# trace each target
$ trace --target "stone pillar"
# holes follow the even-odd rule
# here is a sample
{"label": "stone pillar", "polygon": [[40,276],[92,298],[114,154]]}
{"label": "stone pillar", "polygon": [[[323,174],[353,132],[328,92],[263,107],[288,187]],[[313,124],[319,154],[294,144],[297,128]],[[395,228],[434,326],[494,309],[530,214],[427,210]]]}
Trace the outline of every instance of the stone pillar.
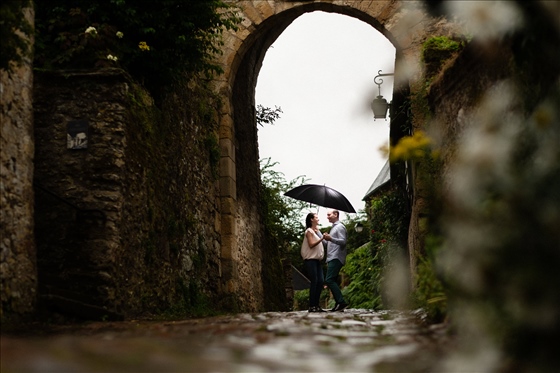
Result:
{"label": "stone pillar", "polygon": [[[21,65],[12,64],[13,69],[0,71],[0,120],[1,124],[0,141],[0,293],[1,301],[0,316],[2,320],[17,319],[30,314],[35,310],[37,282],[36,267],[36,254],[33,231],[34,227],[33,220],[34,195],[33,190],[33,164],[34,150],[32,92],[33,81],[31,57],[25,56]],[[33,24],[33,9],[27,7],[23,12],[28,21]]]}
{"label": "stone pillar", "polygon": [[220,138],[221,157],[220,164],[220,202],[222,210],[221,213],[221,233],[222,237],[221,248],[221,280],[222,291],[229,293],[235,293],[236,289],[236,272],[234,254],[236,251],[237,238],[236,219],[236,201],[237,197],[236,186],[235,147],[233,141],[233,124],[230,115],[225,115],[222,119]]}

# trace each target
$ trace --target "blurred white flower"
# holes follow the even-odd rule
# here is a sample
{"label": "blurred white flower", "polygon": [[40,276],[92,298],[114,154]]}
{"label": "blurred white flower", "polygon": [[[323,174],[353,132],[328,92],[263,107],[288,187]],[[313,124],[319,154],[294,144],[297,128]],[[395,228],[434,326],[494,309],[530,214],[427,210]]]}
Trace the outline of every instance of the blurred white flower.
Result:
{"label": "blurred white flower", "polygon": [[118,31],[116,34],[117,37],[119,38],[123,38],[124,34],[122,32]]}
{"label": "blurred white flower", "polygon": [[118,58],[117,57],[110,54],[108,56],[107,54],[107,59],[117,62],[115,61],[118,61]]}
{"label": "blurred white flower", "polygon": [[89,26],[91,27],[88,27],[85,31],[86,34],[97,34],[97,31],[95,27]]}
{"label": "blurred white flower", "polygon": [[456,16],[465,23],[466,28],[465,32],[480,40],[485,41],[498,38],[521,27],[523,23],[523,18],[520,11],[514,2],[502,1],[445,1],[447,13]]}

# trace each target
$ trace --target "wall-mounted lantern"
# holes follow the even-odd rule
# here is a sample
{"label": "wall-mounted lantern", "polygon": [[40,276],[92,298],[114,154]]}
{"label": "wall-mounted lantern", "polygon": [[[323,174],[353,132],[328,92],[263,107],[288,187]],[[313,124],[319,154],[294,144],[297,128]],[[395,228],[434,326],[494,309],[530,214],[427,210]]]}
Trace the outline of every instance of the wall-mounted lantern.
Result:
{"label": "wall-mounted lantern", "polygon": [[357,233],[361,233],[362,232],[364,227],[363,224],[358,222],[355,226],[354,228]]}
{"label": "wall-mounted lantern", "polygon": [[374,78],[374,82],[378,85],[379,95],[372,101],[371,106],[374,116],[374,120],[380,118],[385,119],[386,121],[387,112],[389,109],[391,104],[387,102],[387,101],[381,94],[380,87],[384,80],[380,77],[387,76],[393,76],[393,73],[382,74],[380,69],[378,75]]}

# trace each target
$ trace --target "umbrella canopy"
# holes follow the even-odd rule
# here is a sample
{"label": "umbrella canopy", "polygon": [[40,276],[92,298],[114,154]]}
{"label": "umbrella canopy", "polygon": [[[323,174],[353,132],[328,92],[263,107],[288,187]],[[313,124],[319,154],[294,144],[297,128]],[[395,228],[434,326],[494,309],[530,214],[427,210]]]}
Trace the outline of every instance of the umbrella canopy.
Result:
{"label": "umbrella canopy", "polygon": [[284,195],[299,200],[315,204],[321,206],[351,213],[356,213],[355,209],[344,195],[332,188],[323,185],[305,184],[287,191]]}

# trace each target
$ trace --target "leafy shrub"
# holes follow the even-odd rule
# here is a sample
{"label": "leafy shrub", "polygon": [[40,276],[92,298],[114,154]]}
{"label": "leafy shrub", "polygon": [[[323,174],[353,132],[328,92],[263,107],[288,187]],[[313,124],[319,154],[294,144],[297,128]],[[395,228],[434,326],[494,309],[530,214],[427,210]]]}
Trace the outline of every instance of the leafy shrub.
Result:
{"label": "leafy shrub", "polygon": [[348,276],[348,284],[343,291],[344,298],[354,307],[380,309],[389,307],[391,296],[387,292],[388,283],[387,274],[394,270],[406,247],[406,241],[408,230],[409,213],[406,198],[395,188],[390,190],[372,200],[369,209],[369,215],[373,218],[365,225],[370,228],[370,242],[356,249],[348,255],[346,263],[341,271]]}
{"label": "leafy shrub", "polygon": [[367,243],[348,255],[346,263],[343,268],[344,272],[349,278],[349,283],[343,290],[344,299],[355,308],[378,309],[382,306],[381,297],[381,290],[379,286],[381,275],[381,268],[379,264],[379,258],[376,253],[372,251],[372,243]]}
{"label": "leafy shrub", "polygon": [[[30,40],[33,33],[32,25],[27,21],[24,15],[23,9],[28,8],[32,6],[31,0],[5,0],[0,5],[0,40],[3,40],[0,44],[0,69],[8,71],[14,66],[18,66],[22,64],[24,58],[30,57],[31,52],[31,45]],[[16,30],[20,31],[18,33],[14,32]]]}
{"label": "leafy shrub", "polygon": [[212,60],[215,55],[220,53],[221,37],[224,30],[235,29],[240,20],[232,6],[221,0],[199,0],[195,1],[173,0],[146,1],[108,0],[51,0],[36,3],[36,18],[35,67],[50,69],[122,67],[153,92],[164,86],[181,78],[184,72],[220,73],[222,69]]}
{"label": "leafy shrub", "polygon": [[309,308],[309,289],[304,289],[306,290],[299,290],[294,292],[294,309],[297,310],[305,310]]}

